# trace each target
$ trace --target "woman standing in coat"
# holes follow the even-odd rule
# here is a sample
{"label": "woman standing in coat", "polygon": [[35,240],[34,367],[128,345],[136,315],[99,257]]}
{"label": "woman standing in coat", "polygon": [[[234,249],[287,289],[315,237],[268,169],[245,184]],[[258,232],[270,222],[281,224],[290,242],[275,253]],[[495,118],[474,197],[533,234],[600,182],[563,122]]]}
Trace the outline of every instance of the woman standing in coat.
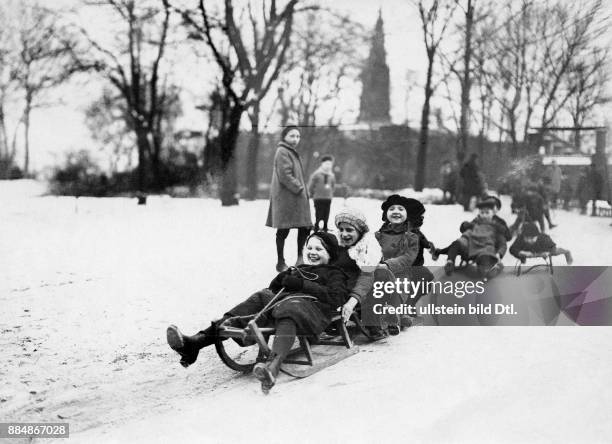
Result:
{"label": "woman standing in coat", "polygon": [[298,153],[296,149],[300,140],[300,132],[296,126],[288,126],[283,129],[275,156],[270,192],[270,205],[266,225],[277,229],[276,236],[277,260],[276,270],[280,272],[287,269],[284,254],[284,244],[291,228],[298,228],[297,247],[298,264],[302,256],[302,250],[311,228],[312,224],[308,192],[305,182],[302,164]]}

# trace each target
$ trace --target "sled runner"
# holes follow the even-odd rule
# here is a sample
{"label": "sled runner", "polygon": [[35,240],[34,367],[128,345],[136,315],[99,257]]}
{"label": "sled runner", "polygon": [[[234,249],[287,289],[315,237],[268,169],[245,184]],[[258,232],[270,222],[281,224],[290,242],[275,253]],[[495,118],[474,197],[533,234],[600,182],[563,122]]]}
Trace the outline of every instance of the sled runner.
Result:
{"label": "sled runner", "polygon": [[482,254],[477,257],[468,259],[469,260],[462,259],[460,265],[454,269],[454,272],[460,272],[472,278],[480,278],[486,281],[499,275],[504,269],[503,263],[497,259],[495,255]]}
{"label": "sled runner", "polygon": [[[526,260],[533,259],[539,260],[543,260],[544,263],[538,263],[531,265],[528,268],[525,263],[519,260],[515,267],[515,272],[516,276],[520,276],[522,274],[526,274],[534,270],[539,269],[543,267],[552,275],[554,273],[553,268],[552,257],[549,253],[545,255],[541,254],[525,258]],[[527,267],[526,269],[523,269],[523,266]]]}
{"label": "sled runner", "polygon": [[[218,339],[215,344],[215,348],[222,362],[232,369],[244,373],[250,373],[257,362],[265,362],[271,353],[269,338],[275,334],[275,327],[262,327],[257,324],[259,317],[272,306],[274,301],[278,302],[282,289],[273,300],[249,321],[245,328],[232,326],[232,318],[227,319],[218,327]],[[332,325],[339,335],[333,337],[323,334],[317,338],[299,336],[297,340],[298,345],[290,353],[280,369],[291,376],[299,378],[305,377],[334,364],[358,352],[358,347],[354,343],[341,316],[338,315],[332,319]]]}

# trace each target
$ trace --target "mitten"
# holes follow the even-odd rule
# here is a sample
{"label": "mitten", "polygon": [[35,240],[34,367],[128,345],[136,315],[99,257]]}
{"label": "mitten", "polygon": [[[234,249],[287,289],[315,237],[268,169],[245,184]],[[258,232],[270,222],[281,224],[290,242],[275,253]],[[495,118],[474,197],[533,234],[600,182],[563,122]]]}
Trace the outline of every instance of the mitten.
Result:
{"label": "mitten", "polygon": [[289,275],[284,277],[282,281],[282,285],[286,290],[291,291],[298,291],[302,289],[303,287],[303,281],[301,278]]}

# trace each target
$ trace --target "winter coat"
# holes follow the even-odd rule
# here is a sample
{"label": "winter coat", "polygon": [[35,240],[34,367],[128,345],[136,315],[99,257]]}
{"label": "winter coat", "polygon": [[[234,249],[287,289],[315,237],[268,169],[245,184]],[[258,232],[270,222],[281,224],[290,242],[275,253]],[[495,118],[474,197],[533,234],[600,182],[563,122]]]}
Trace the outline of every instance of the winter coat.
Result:
{"label": "winter coat", "polygon": [[463,184],[462,189],[463,194],[471,196],[478,195],[482,194],[484,187],[483,181],[478,167],[476,163],[472,161],[468,161],[468,162],[464,164],[460,172]]}
{"label": "winter coat", "polygon": [[[285,297],[272,311],[272,317],[277,320],[288,318],[296,323],[298,335],[319,336],[331,322],[332,317],[337,313],[337,309],[343,305],[348,298],[347,280],[349,275],[335,265],[325,265],[299,265],[299,270],[308,276],[312,274],[317,276],[314,280],[303,279],[303,287],[301,291],[287,292]],[[290,269],[278,274],[270,284],[269,289],[274,292],[278,292],[282,287],[282,281],[285,276],[292,275],[301,277],[298,271]]]}
{"label": "winter coat", "polygon": [[532,244],[527,243],[522,235],[517,238],[510,248],[510,253],[515,257],[520,259],[519,252],[522,251],[527,251],[535,254],[546,252],[552,252],[556,247],[555,242],[547,234],[541,233],[537,237],[536,242]]}
{"label": "winter coat", "polygon": [[556,194],[560,193],[561,188],[562,176],[562,172],[561,168],[557,165],[553,165],[552,168],[550,175],[550,181],[551,179],[550,185],[551,191]]}
{"label": "winter coat", "polygon": [[513,200],[513,207],[517,209],[525,208],[526,212],[529,217],[527,220],[538,221],[543,217],[545,209],[545,200],[539,192],[532,190],[525,191],[525,193],[515,196]]}
{"label": "winter coat", "polygon": [[456,188],[457,178],[457,172],[454,166],[443,166],[440,171],[441,181],[441,187],[443,191],[448,192],[454,193]]}
{"label": "winter coat", "polygon": [[[350,247],[341,247],[339,253],[339,258],[333,263],[349,274],[348,288],[349,288],[349,296],[355,297],[361,304],[367,296],[372,290],[374,278],[374,271],[377,265],[381,262],[382,254],[380,246],[374,236],[369,232],[364,234],[360,240],[354,245]],[[356,279],[352,280],[355,270],[357,271]]]}
{"label": "winter coat", "polygon": [[312,174],[309,180],[308,188],[310,196],[314,199],[327,199],[332,200],[335,186],[335,177],[333,172],[328,172],[323,169],[322,165]]}
{"label": "winter coat", "polygon": [[413,263],[414,266],[422,266],[424,263],[424,249],[428,249],[432,247],[432,244],[420,230],[419,228],[416,228],[411,231],[418,236],[419,246],[418,253]]}
{"label": "winter coat", "polygon": [[289,228],[308,227],[312,226],[308,191],[305,184],[302,165],[298,153],[286,143],[280,142],[276,151],[270,191],[270,205],[266,225],[275,228]]}
{"label": "winter coat", "polygon": [[408,277],[410,274],[410,269],[418,255],[419,251],[419,239],[418,235],[408,230],[406,222],[398,226],[398,225],[385,222],[379,231],[374,234],[379,243],[383,254],[383,261],[397,278],[401,276]]}
{"label": "winter coat", "polygon": [[473,227],[471,231],[466,231],[462,236],[462,241],[467,243],[467,258],[475,258],[481,255],[498,255],[502,256],[506,253],[507,246],[503,227],[499,224],[492,220],[489,221],[479,216],[472,221]]}
{"label": "winter coat", "polygon": [[504,238],[505,236],[506,241],[510,241],[512,238],[512,233],[507,224],[505,220],[500,217],[496,215],[494,215],[492,219],[497,223],[503,228]]}

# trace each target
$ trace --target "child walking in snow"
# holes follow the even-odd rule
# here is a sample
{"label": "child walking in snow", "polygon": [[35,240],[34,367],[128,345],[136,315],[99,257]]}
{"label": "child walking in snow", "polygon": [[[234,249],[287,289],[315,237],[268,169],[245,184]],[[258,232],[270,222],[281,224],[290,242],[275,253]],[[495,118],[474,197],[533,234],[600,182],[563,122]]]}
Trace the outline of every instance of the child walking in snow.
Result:
{"label": "child walking in snow", "polygon": [[[335,177],[333,171],[333,164],[334,158],[330,155],[325,155],[321,157],[321,164],[318,169],[314,171],[310,178],[308,187],[310,196],[313,198],[315,209],[315,223],[314,227],[315,231],[321,230],[328,231],[328,221],[330,213],[330,209],[335,187]],[[318,223],[323,222],[323,226],[321,229]]]}
{"label": "child walking in snow", "polygon": [[535,224],[531,222],[524,223],[522,231],[510,248],[510,253],[524,264],[526,258],[542,256],[542,257],[549,256],[564,255],[568,265],[572,264],[573,259],[570,251],[556,246],[555,242],[546,234],[540,232]]}

